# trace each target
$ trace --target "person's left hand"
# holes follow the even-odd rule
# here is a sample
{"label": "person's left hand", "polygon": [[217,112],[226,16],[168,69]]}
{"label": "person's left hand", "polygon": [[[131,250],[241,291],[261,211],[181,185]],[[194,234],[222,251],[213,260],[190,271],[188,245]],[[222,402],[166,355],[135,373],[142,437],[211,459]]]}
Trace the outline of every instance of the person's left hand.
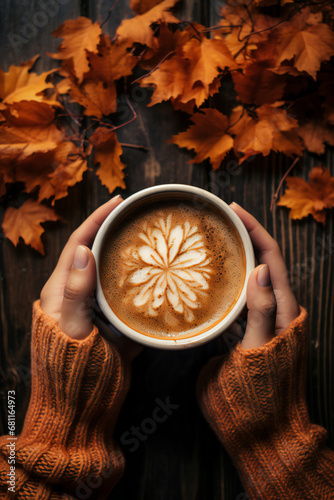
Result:
{"label": "person's left hand", "polygon": [[[40,295],[40,306],[46,313],[57,321],[62,331],[73,339],[84,339],[90,334],[93,328],[92,315],[94,303],[93,293],[96,286],[96,269],[95,260],[90,248],[98,230],[105,219],[115,207],[123,201],[121,196],[116,196],[100,207],[87,218],[71,235],[61,254],[55,269],[43,288]],[[131,358],[141,350],[138,345],[122,336],[116,336],[100,318],[96,318],[95,322],[103,336],[118,346],[120,350]]]}

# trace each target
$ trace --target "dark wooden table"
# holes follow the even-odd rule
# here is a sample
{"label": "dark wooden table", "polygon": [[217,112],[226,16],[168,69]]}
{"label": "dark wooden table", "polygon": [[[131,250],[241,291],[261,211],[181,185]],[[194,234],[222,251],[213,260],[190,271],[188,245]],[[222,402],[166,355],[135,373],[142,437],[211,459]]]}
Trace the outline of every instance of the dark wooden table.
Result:
{"label": "dark wooden table", "polygon": [[[298,301],[309,311],[310,339],[307,382],[307,396],[312,421],[321,424],[328,430],[330,447],[334,445],[334,428],[333,261],[330,244],[333,240],[333,212],[328,214],[325,228],[309,218],[300,222],[290,220],[286,209],[278,208],[271,213],[270,200],[290,162],[278,155],[266,159],[257,158],[228,176],[223,166],[213,174],[208,165],[188,165],[189,154],[165,141],[180,129],[182,117],[172,111],[168,104],[148,108],[138,99],[134,104],[139,118],[120,132],[122,142],[147,145],[150,149],[148,153],[126,148],[124,154],[127,190],[119,191],[125,197],[143,188],[157,184],[177,182],[199,186],[213,192],[229,203],[234,200],[251,212],[279,242],[290,272]],[[152,415],[158,397],[163,400],[167,397],[179,408],[131,453],[130,446],[123,446],[127,463],[125,475],[112,493],[111,498],[126,500],[189,500],[210,499],[246,500],[242,486],[229,458],[202,417],[195,400],[195,384],[199,370],[211,356],[227,351],[231,341],[225,337],[200,348],[176,353],[146,349],[133,363],[132,385],[116,427],[117,438]],[[30,387],[29,353],[31,306],[54,267],[61,250],[72,231],[97,207],[109,199],[109,193],[89,171],[81,183],[70,189],[70,195],[57,203],[57,211],[69,222],[46,225],[47,232],[43,239],[46,250],[45,258],[21,243],[16,248],[1,235],[0,256],[1,279],[0,284],[1,335],[0,340],[0,370],[1,388],[0,411],[0,434],[6,433],[6,390],[15,388],[19,410],[17,425],[21,428],[29,399]],[[7,70],[10,64],[17,64],[43,51],[53,52],[59,42],[50,33],[64,20],[84,15],[101,22],[112,4],[111,0],[62,0],[58,13],[26,43],[15,49],[7,38],[10,32],[20,34],[24,25],[40,8],[38,0],[0,0],[1,13],[0,26],[1,67]],[[179,12],[180,19],[195,20],[208,26],[215,24],[221,3],[217,0],[182,0]],[[311,167],[321,162],[334,172],[334,156],[329,153],[322,158],[308,156],[294,169],[294,173],[307,179]],[[119,1],[104,29],[112,35],[122,18],[132,16],[127,2]],[[50,59],[43,57],[37,68],[40,72],[53,66]],[[0,205],[0,221],[6,206],[14,200],[6,197],[6,203]]]}

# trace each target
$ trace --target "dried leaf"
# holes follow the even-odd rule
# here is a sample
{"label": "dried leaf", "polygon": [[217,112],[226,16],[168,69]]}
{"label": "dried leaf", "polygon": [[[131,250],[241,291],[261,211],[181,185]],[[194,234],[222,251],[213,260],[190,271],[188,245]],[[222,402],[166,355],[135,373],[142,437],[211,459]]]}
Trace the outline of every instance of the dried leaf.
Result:
{"label": "dried leaf", "polygon": [[132,46],[135,42],[149,47],[154,48],[156,44],[156,38],[154,35],[154,30],[150,27],[154,24],[159,23],[165,24],[172,23],[179,23],[179,21],[170,11],[179,0],[165,0],[160,3],[141,15],[138,15],[130,19],[123,20],[116,33],[120,42],[126,42],[128,46]]}
{"label": "dried leaf", "polygon": [[30,60],[18,66],[10,66],[8,72],[3,72],[0,68],[0,98],[1,100],[0,109],[6,109],[5,104],[10,104],[22,101],[32,101],[44,102],[56,106],[60,106],[60,103],[54,99],[47,98],[44,94],[45,89],[53,89],[53,85],[46,82],[46,78],[56,70],[52,70],[38,75],[31,70],[35,63],[38,55]]}
{"label": "dried leaf", "polygon": [[56,221],[60,219],[52,209],[31,200],[27,200],[20,208],[16,209],[11,207],[6,210],[2,226],[5,236],[11,240],[16,247],[21,236],[25,243],[30,245],[39,252],[44,255],[44,247],[40,237],[44,233],[44,229],[40,224],[47,221]]}
{"label": "dried leaf", "polygon": [[181,147],[195,150],[197,154],[189,163],[199,163],[209,158],[213,168],[217,169],[228,152],[233,146],[233,140],[231,136],[226,133],[228,126],[228,118],[217,110],[213,109],[202,109],[200,113],[196,113],[190,118],[194,124],[189,127],[187,131],[174,136],[168,142],[176,144]]}
{"label": "dried leaf", "polygon": [[235,152],[238,156],[242,155],[239,161],[241,163],[251,156],[258,154],[265,156],[269,155],[271,151],[282,152],[289,156],[294,155],[301,155],[303,150],[302,144],[297,134],[298,122],[293,118],[287,114],[286,110],[280,109],[274,105],[264,104],[256,110],[257,118],[251,117],[246,110],[239,106],[233,110],[230,120],[231,127],[229,133],[236,136],[234,140],[234,148]]}
{"label": "dried leaf", "polygon": [[320,155],[325,153],[325,143],[334,146],[334,127],[328,125],[323,121],[313,121],[303,124],[298,130],[298,135],[302,138],[306,148],[309,151]]}
{"label": "dried leaf", "polygon": [[47,152],[53,150],[58,147],[59,143],[64,140],[64,136],[55,125],[27,127],[13,127],[5,124],[0,127],[0,156],[7,157],[20,161],[34,153],[41,152]]}
{"label": "dried leaf", "polygon": [[7,123],[13,126],[22,127],[27,127],[39,125],[48,125],[55,119],[55,112],[54,108],[43,102],[21,100],[23,101],[7,105],[5,109],[1,111],[2,115],[6,118]]}
{"label": "dried leaf", "polygon": [[64,40],[58,48],[58,52],[54,54],[50,54],[53,58],[62,60],[73,59],[74,72],[80,84],[84,76],[83,75],[89,71],[89,65],[87,57],[87,51],[97,53],[98,49],[97,49],[102,31],[100,26],[97,21],[93,24],[91,20],[85,17],[80,17],[75,20],[67,20],[55,31],[53,33],[54,37],[63,38]]}
{"label": "dried leaf", "polygon": [[[282,28],[281,35],[281,42],[277,48],[279,55],[276,62],[279,64],[285,61],[293,59],[294,66],[300,72],[305,71],[315,79],[322,62],[330,59],[334,52],[334,34],[327,24],[322,23],[307,25],[311,23],[308,12],[305,8],[303,13],[296,16],[290,23],[286,23]],[[301,24],[306,16],[308,16],[305,23],[304,29],[301,29]]]}
{"label": "dried leaf", "polygon": [[116,42],[112,43],[108,35],[101,35],[97,53],[87,51],[87,55],[90,67],[90,71],[85,76],[85,78],[97,78],[104,82],[113,82],[123,77],[131,75],[134,67],[137,63],[137,58],[130,52],[129,52],[127,43]]}
{"label": "dried leaf", "polygon": [[324,224],[326,220],[326,209],[334,208],[334,176],[332,178],[328,169],[319,167],[314,167],[311,171],[309,175],[310,182],[309,183],[297,177],[286,177],[287,187],[285,194],[276,205],[290,207],[289,217],[293,219],[300,219],[306,217],[311,214],[315,220]]}
{"label": "dried leaf", "polygon": [[118,187],[125,189],[124,174],[123,170],[125,166],[121,161],[120,157],[122,154],[122,148],[117,139],[116,133],[104,127],[99,127],[90,138],[90,142],[95,148],[94,159],[94,163],[100,163],[100,165],[96,172],[102,183],[104,185],[108,188],[109,192],[111,193]]}

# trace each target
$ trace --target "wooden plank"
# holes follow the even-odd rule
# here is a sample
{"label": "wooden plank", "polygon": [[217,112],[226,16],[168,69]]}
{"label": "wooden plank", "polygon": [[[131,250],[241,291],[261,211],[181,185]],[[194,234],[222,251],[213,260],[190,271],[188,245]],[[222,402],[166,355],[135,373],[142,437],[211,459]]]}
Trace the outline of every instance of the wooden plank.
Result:
{"label": "wooden plank", "polygon": [[[5,434],[6,406],[7,389],[15,387],[19,411],[17,415],[17,429],[21,428],[29,399],[30,383],[30,362],[29,345],[32,302],[38,298],[43,285],[54,268],[62,248],[68,236],[84,217],[86,213],[82,208],[82,186],[76,186],[71,192],[71,196],[57,204],[57,210],[66,220],[71,213],[69,224],[54,224],[46,225],[47,233],[43,238],[46,249],[46,257],[21,244],[15,249],[10,241],[5,239],[1,232],[0,257],[0,312],[1,324],[0,347],[0,417],[0,432]],[[1,69],[7,70],[11,64],[17,65],[40,53],[53,52],[60,41],[55,39],[51,34],[65,19],[78,17],[80,13],[80,0],[56,0],[49,2],[31,0],[1,0],[0,41]],[[5,209],[10,205],[20,204],[22,200],[17,198],[17,190],[13,189],[0,206],[0,221],[2,222]],[[36,72],[42,72],[59,64],[44,55],[36,64]],[[44,8],[40,7],[43,2]]]}

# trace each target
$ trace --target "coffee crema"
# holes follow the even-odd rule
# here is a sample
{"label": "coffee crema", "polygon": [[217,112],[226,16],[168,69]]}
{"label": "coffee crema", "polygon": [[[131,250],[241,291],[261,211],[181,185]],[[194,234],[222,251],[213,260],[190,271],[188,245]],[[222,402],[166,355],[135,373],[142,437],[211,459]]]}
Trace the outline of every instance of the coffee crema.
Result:
{"label": "coffee crema", "polygon": [[232,223],[211,204],[197,209],[191,202],[176,198],[170,201],[154,201],[150,205],[132,210],[109,231],[105,239],[101,254],[99,270],[101,284],[104,295],[110,307],[119,319],[134,330],[149,336],[163,338],[184,338],[205,332],[224,318],[236,303],[243,288],[245,277],[245,256],[240,236]]}

